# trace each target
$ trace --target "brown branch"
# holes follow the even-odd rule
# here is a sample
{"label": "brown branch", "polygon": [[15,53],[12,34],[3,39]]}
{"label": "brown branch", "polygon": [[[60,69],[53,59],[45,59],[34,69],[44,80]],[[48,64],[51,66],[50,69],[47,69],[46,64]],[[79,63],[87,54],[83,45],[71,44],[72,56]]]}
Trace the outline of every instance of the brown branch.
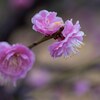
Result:
{"label": "brown branch", "polygon": [[31,49],[36,46],[43,42],[44,42],[53,38],[57,39],[56,38],[60,35],[58,34],[62,34],[61,33],[64,28],[65,27],[61,27],[57,32],[52,35],[43,37],[42,39],[37,42],[35,42],[29,46],[27,46]]}

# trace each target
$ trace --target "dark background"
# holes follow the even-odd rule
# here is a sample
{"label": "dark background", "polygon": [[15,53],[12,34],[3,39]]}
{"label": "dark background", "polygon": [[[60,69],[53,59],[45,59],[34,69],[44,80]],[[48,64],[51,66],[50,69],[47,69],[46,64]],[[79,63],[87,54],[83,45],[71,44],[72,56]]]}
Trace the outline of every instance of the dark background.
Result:
{"label": "dark background", "polygon": [[69,58],[64,58],[62,57],[54,60],[50,55],[48,51],[48,46],[55,40],[50,40],[46,42],[41,44],[34,48],[33,49],[36,55],[36,62],[32,69],[27,75],[25,79],[19,80],[16,87],[10,86],[1,86],[0,89],[0,100],[81,100],[100,100],[100,46],[100,0],[0,0],[0,41],[7,41],[12,44],[15,43],[22,43],[27,46],[34,42],[35,41],[39,40],[42,36],[41,34],[35,32],[32,28],[31,18],[33,17],[35,13],[39,12],[41,10],[45,9],[49,11],[54,11],[58,13],[58,16],[62,17],[65,21],[72,18],[74,23],[78,20],[80,21],[81,29],[87,35],[84,37],[84,41],[85,45],[80,49],[80,53],[79,55],[75,55]]}

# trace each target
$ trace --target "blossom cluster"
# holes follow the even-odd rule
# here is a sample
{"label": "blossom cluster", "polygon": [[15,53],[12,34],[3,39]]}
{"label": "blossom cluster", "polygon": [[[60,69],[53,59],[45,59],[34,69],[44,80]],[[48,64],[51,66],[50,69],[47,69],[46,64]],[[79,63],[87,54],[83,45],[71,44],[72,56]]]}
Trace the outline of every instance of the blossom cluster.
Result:
{"label": "blossom cluster", "polygon": [[80,25],[78,20],[75,25],[73,25],[72,20],[73,19],[65,21],[65,25],[61,17],[55,16],[58,14],[55,12],[48,12],[47,10],[43,10],[41,11],[34,16],[33,17],[32,19],[33,27],[34,30],[41,33],[42,34],[46,36],[49,36],[55,34],[61,27],[65,27],[64,28],[62,32],[61,31],[59,37],[55,39],[57,39],[57,42],[55,42],[51,45],[49,46],[49,50],[52,57],[57,58],[55,57],[59,57],[63,55],[65,56],[63,57],[68,57],[79,52],[78,48],[80,48],[83,44],[82,40],[83,41],[84,32],[79,30],[81,29]]}
{"label": "blossom cluster", "polygon": [[[50,55],[54,58],[59,57],[63,55],[65,56],[63,57],[68,57],[73,54],[75,54],[79,52],[78,48],[80,48],[83,44],[82,40],[83,41],[84,32],[79,30],[81,29],[80,25],[78,20],[76,23],[77,24],[74,24],[72,23],[72,19],[70,20],[68,20],[64,23],[63,19],[60,17],[58,17],[56,12],[50,12],[46,10],[42,10],[34,16],[32,17],[33,29],[38,32],[39,32],[44,35],[44,37],[51,37],[57,40],[57,41],[53,43],[53,44],[49,46]],[[1,86],[3,84],[12,83],[15,85],[16,85],[16,81],[21,78],[24,78],[29,70],[31,69],[35,61],[35,54],[30,49],[30,47],[32,47],[37,44],[36,43],[31,45],[32,46],[27,47],[21,44],[16,44],[10,45],[9,43],[5,42],[0,42],[0,82]],[[57,35],[54,35],[55,34]]]}

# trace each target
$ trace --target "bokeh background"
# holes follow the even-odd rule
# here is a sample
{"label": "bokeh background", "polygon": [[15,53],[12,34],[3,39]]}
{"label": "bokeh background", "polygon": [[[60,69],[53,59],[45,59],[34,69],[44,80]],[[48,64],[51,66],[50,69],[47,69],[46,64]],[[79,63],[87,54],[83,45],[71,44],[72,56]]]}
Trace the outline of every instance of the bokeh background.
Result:
{"label": "bokeh background", "polygon": [[48,46],[56,40],[49,40],[39,45],[34,48],[33,49],[36,55],[36,60],[35,65],[34,65],[32,70],[27,74],[26,78],[19,80],[16,87],[10,86],[0,86],[0,100],[100,100],[100,0],[0,0],[0,41],[7,41],[12,44],[15,43],[22,43],[27,46],[34,42],[35,41],[39,40],[43,36],[40,34],[35,32],[32,28],[31,18],[35,15],[34,14],[44,9],[51,11],[56,11],[60,17],[61,16],[64,20],[65,21],[72,18],[74,23],[78,20],[80,21],[81,26],[81,30],[85,32],[86,36],[84,37],[84,41],[85,45],[80,49],[80,53],[79,55],[75,55],[69,58],[65,58],[61,57],[62,58],[53,59],[50,55],[48,51]]}

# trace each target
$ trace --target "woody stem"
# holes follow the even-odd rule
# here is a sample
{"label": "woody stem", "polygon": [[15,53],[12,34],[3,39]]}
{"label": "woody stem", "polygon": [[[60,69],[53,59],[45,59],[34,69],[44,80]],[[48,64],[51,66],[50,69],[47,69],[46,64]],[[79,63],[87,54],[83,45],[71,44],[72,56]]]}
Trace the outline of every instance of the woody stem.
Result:
{"label": "woody stem", "polygon": [[61,33],[64,28],[65,27],[61,27],[58,31],[53,34],[54,35],[45,36],[40,40],[36,42],[35,42],[27,47],[31,48],[29,49],[31,49],[36,46],[42,43],[43,42],[44,42],[53,38],[56,38],[60,35],[58,34],[62,34]]}

